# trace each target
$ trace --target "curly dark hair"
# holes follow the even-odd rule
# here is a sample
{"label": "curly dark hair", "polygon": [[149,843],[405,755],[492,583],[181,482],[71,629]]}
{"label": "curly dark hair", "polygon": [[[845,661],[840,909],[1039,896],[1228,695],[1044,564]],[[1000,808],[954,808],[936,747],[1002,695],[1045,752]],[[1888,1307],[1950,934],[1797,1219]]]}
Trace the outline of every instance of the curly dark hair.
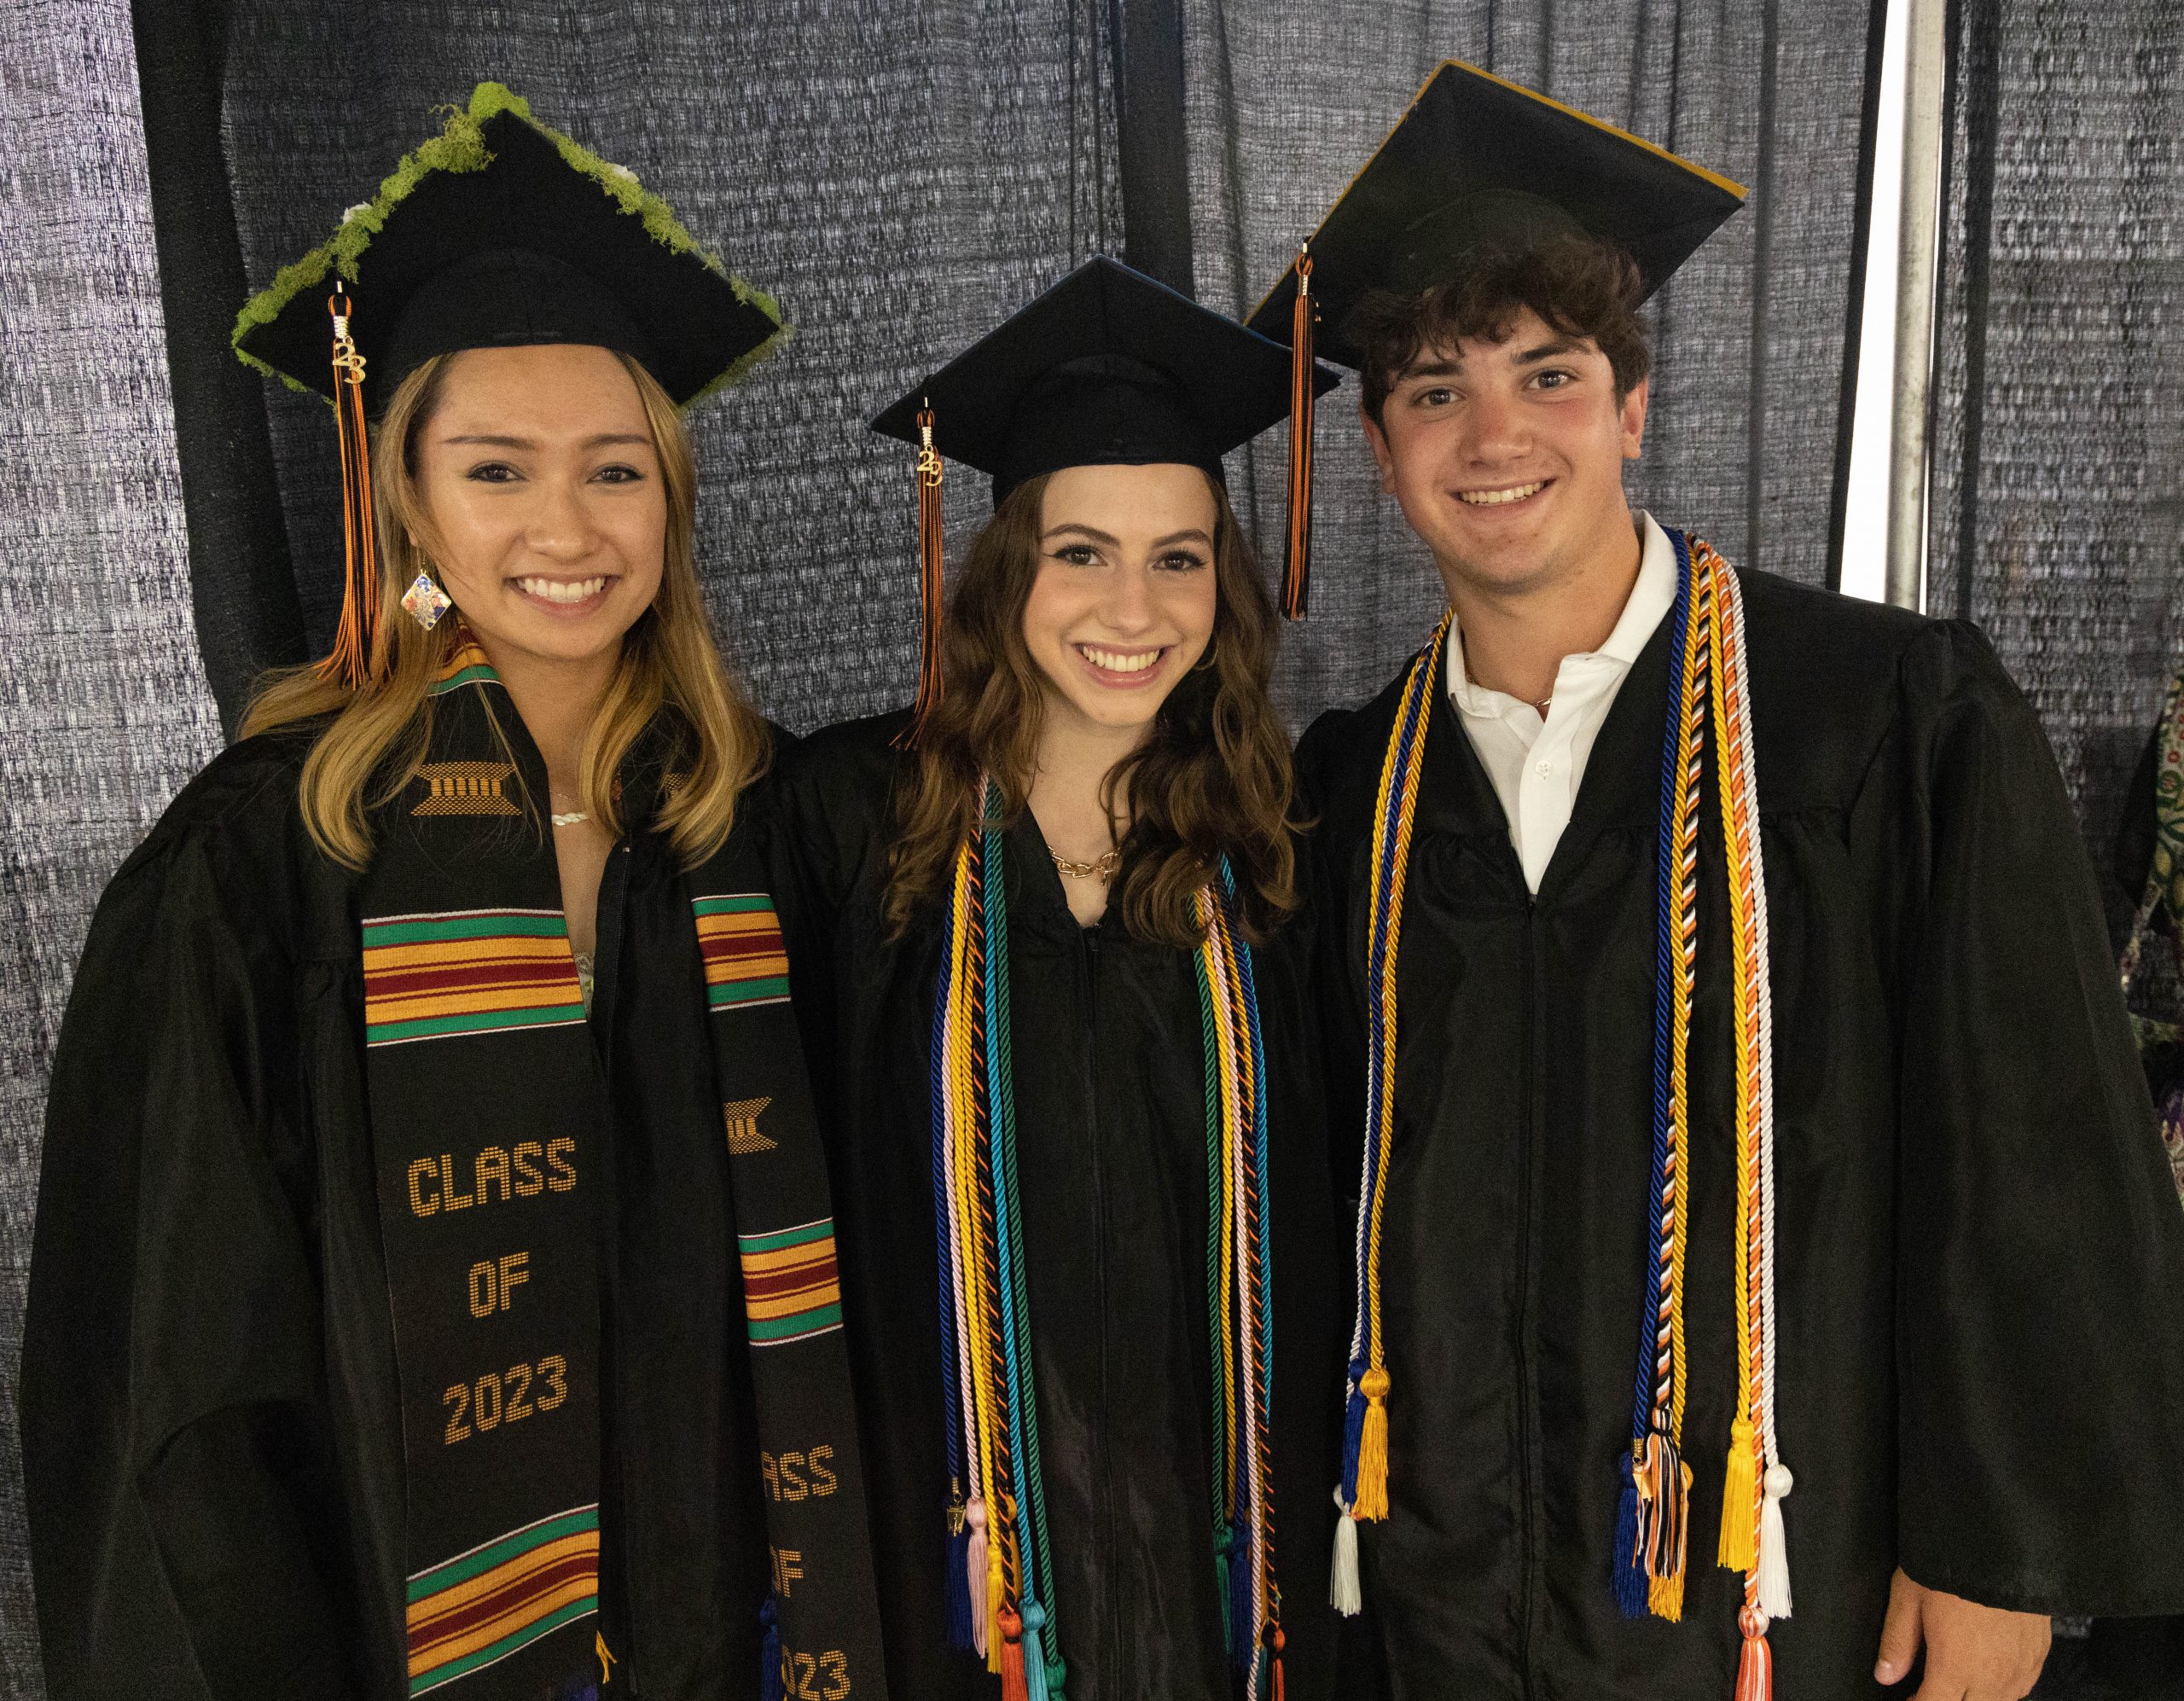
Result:
{"label": "curly dark hair", "polygon": [[1483,257],[1461,276],[1413,294],[1374,289],[1361,297],[1345,323],[1346,336],[1362,355],[1361,377],[1364,408],[1377,424],[1392,386],[1420,352],[1466,340],[1505,340],[1518,312],[1528,308],[1559,334],[1592,340],[1611,363],[1618,401],[1645,379],[1650,368],[1647,330],[1637,310],[1642,286],[1637,264],[1622,247],[1573,233]]}

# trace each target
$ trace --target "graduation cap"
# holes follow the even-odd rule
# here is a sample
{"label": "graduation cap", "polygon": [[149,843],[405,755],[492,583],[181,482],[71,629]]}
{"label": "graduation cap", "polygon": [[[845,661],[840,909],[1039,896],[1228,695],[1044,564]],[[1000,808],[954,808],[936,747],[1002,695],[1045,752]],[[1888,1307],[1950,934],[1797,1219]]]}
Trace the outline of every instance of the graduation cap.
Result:
{"label": "graduation cap", "polygon": [[[1346,322],[1360,298],[1379,288],[1411,295],[1459,277],[1485,257],[1512,253],[1573,233],[1613,244],[1629,253],[1641,275],[1641,299],[1651,295],[1743,202],[1743,187],[1628,133],[1481,69],[1451,59],[1427,77],[1398,122],[1300,249],[1296,261],[1247,321],[1252,328],[1292,345],[1299,367],[1318,354],[1354,369],[1362,354],[1346,337]],[[1292,507],[1310,509],[1309,445],[1303,467],[1292,464]],[[1292,516],[1292,551],[1308,547],[1309,531]]]}
{"label": "graduation cap", "polygon": [[524,99],[490,81],[383,181],[374,200],[351,209],[331,239],[288,268],[241,310],[231,340],[244,363],[334,403],[342,459],[347,584],[339,636],[321,671],[356,688],[363,684],[375,658],[376,574],[366,420],[381,411],[400,380],[433,357],[479,347],[578,344],[601,346],[636,358],[679,406],[737,380],[787,334],[776,304],[730,274],[630,172],[534,120]]}
{"label": "graduation cap", "polygon": [[[1289,350],[1109,258],[1093,258],[875,417],[870,428],[916,446],[924,632],[915,730],[938,700],[942,555],[939,521],[943,456],[991,474],[996,506],[1026,480],[1072,466],[1184,463],[1223,480],[1223,456],[1285,416],[1308,434],[1312,398],[1339,382],[1337,374],[1308,362],[1293,364]],[[1302,582],[1285,588],[1285,607],[1302,610]]]}

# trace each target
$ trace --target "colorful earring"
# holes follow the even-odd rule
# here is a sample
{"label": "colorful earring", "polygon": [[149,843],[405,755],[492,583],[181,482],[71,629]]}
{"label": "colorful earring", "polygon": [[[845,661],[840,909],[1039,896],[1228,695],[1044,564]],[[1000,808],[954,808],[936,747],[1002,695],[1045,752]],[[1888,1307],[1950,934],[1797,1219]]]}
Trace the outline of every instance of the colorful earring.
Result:
{"label": "colorful earring", "polygon": [[451,600],[427,572],[421,571],[401,598],[401,606],[426,631],[431,630],[452,605]]}

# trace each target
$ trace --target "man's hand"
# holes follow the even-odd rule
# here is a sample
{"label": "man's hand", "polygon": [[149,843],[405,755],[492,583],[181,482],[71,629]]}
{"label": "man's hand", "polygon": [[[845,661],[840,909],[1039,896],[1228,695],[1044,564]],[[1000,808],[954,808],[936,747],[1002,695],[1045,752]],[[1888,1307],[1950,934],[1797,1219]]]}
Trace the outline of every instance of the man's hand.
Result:
{"label": "man's hand", "polygon": [[2051,1621],[2047,1616],[1987,1607],[1916,1583],[1900,1569],[1894,1573],[1874,1676],[1883,1686],[1898,1683],[1907,1675],[1923,1642],[1926,1651],[1924,1680],[1913,1701],[2018,1701],[2029,1694],[2041,1674],[2051,1642]]}

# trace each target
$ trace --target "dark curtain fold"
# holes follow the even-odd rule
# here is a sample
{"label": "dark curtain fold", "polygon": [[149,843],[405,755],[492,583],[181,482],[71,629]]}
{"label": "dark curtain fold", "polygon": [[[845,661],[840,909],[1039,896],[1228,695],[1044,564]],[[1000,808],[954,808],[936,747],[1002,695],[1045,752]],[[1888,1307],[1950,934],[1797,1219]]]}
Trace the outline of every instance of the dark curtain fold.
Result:
{"label": "dark curtain fold", "polygon": [[1118,160],[1124,224],[1124,262],[1186,295],[1196,295],[1190,213],[1182,0],[1112,0],[1116,32],[1115,61],[1119,68]]}
{"label": "dark curtain fold", "polygon": [[244,707],[250,682],[267,668],[305,660],[304,627],[279,505],[260,380],[232,357],[227,339],[247,291],[221,135],[221,89],[229,25],[229,0],[137,0],[132,11],[178,462],[192,558],[208,566],[191,579],[196,638],[226,728],[232,733]]}
{"label": "dark curtain fold", "polygon": [[[1846,336],[1863,283],[1852,256],[1870,155],[1869,78],[1878,0],[1182,0],[1196,276],[1202,299],[1229,311],[1247,311],[1265,293],[1435,63],[1459,57],[1548,93],[1737,179],[1751,190],[1747,206],[1655,299],[1655,372],[1646,454],[1629,478],[1633,495],[1669,521],[1705,535],[1734,560],[1814,583],[1832,583],[1831,536],[1847,435],[1840,431]],[[1282,690],[1292,720],[1376,689],[1436,617],[1440,595],[1427,560],[1379,486],[1356,422],[1354,384],[1321,403],[1311,617],[1290,635]],[[1251,452],[1234,486],[1266,553],[1279,554],[1286,446],[1276,432]]]}
{"label": "dark curtain fold", "polygon": [[[1956,0],[1951,16],[1950,84],[1929,513],[1928,607],[1978,621],[2042,717],[2100,870],[2109,871],[2129,782],[2184,642],[2184,0]],[[2120,925],[2138,895],[2109,883],[2111,922]]]}
{"label": "dark curtain fold", "polygon": [[9,565],[0,587],[0,1698],[33,1701],[43,1692],[24,1529],[15,1405],[21,1321],[51,1050],[93,903],[107,879],[180,785],[218,747],[219,731],[195,633],[136,68],[128,0],[69,0],[69,3],[0,7],[0,555]]}

